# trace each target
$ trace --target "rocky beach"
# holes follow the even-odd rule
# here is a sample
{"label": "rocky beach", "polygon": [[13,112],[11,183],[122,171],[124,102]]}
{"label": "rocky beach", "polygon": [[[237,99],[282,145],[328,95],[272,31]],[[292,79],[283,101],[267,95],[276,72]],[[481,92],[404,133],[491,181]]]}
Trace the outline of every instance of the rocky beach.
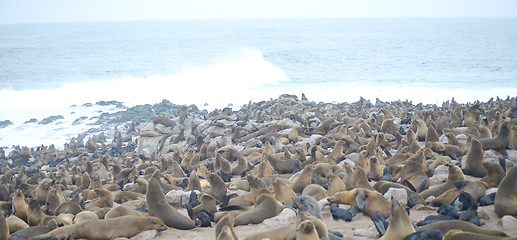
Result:
{"label": "rocky beach", "polygon": [[[78,116],[73,123],[87,122],[93,127],[67,142],[35,147],[14,146],[0,150],[0,205],[4,218],[0,218],[0,239],[49,239],[94,238],[79,233],[79,229],[122,216],[157,217],[166,228],[153,226],[137,227],[134,233],[117,224],[112,232],[107,232],[100,238],[160,239],[296,239],[379,239],[385,234],[386,239],[434,239],[458,239],[462,236],[475,237],[492,236],[517,238],[517,189],[509,187],[517,184],[517,176],[508,173],[517,166],[517,97],[493,98],[486,102],[459,103],[452,99],[439,105],[401,101],[385,102],[379,99],[374,102],[364,99],[349,103],[313,102],[306,97],[284,94],[275,99],[249,103],[237,109],[228,107],[211,111],[199,109],[196,105],[177,105],[167,100],[159,103],[126,107],[121,102],[109,101],[83,106],[110,106],[117,110],[102,113],[94,117]],[[170,219],[159,211],[183,215],[190,227],[176,227],[180,219]],[[49,124],[64,117],[50,116],[41,120],[31,119],[26,124]],[[413,223],[406,234],[394,223],[407,218]],[[410,215],[393,214],[399,202]],[[0,118],[0,127],[10,126],[11,121]],[[168,204],[156,206],[163,194]],[[161,191],[149,193],[151,186],[159,187]],[[450,231],[439,222],[459,230]],[[419,232],[428,232],[430,236],[414,235]]]}

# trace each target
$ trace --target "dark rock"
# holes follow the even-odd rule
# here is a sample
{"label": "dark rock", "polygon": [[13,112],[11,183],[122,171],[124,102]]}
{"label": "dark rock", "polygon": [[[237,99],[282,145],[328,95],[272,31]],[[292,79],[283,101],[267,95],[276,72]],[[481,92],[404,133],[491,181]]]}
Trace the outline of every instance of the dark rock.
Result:
{"label": "dark rock", "polygon": [[14,124],[9,120],[3,120],[5,121],[0,121],[0,128],[3,128],[8,126],[12,124]]}
{"label": "dark rock", "polygon": [[33,118],[31,118],[31,119],[25,122],[23,123],[25,124],[32,123],[36,123],[39,121],[37,119]]}
{"label": "dark rock", "polygon": [[88,118],[85,116],[81,116],[83,117],[80,117],[76,119],[72,122],[72,125],[77,125],[81,123],[86,119]]}
{"label": "dark rock", "polygon": [[58,120],[63,119],[65,118],[61,115],[56,115],[58,116],[52,116],[45,118],[39,122],[37,123],[40,124],[45,125]]}

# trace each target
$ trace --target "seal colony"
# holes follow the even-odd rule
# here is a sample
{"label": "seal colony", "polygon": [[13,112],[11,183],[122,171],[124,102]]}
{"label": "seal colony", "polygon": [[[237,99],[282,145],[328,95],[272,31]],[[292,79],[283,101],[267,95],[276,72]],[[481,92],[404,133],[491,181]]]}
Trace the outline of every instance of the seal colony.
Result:
{"label": "seal colony", "polygon": [[126,124],[106,134],[91,135],[88,140],[78,137],[65,144],[63,150],[57,150],[53,145],[34,148],[16,146],[7,156],[0,150],[0,239],[61,239],[76,238],[99,239],[129,238],[144,239],[355,239],[458,239],[467,236],[476,239],[508,239],[517,237],[517,145],[517,98],[460,104],[452,100],[439,105],[413,104],[407,101],[385,102],[377,100],[375,104],[363,99],[353,103],[318,103],[309,101],[305,96],[282,95],[275,99],[248,104],[236,111],[229,108],[208,112],[171,104],[151,120],[137,116]]}

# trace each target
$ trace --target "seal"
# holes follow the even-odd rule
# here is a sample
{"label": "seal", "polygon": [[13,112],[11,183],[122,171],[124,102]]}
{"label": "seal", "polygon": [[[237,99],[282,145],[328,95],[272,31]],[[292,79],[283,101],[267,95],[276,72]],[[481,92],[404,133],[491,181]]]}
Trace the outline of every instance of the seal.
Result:
{"label": "seal", "polygon": [[328,195],[331,196],[335,193],[342,191],[346,191],[347,189],[346,185],[345,184],[341,178],[337,175],[333,175],[333,174],[329,177],[328,190]]}
{"label": "seal", "polygon": [[[26,228],[30,227],[29,226],[26,222],[19,218],[14,215],[12,215],[6,218],[6,219],[8,226],[9,231],[11,234],[22,229]],[[2,214],[0,214],[0,215],[4,215]]]}
{"label": "seal", "polygon": [[484,163],[483,161],[483,165],[487,171],[487,175],[480,180],[485,183],[487,186],[487,188],[497,187],[505,176],[505,174],[504,170],[499,163],[489,162],[485,161]]}
{"label": "seal", "polygon": [[163,221],[167,226],[175,228],[184,230],[191,229],[195,227],[195,221],[182,214],[170,205],[169,205],[165,196],[161,188],[159,183],[154,178],[149,180],[146,195],[146,203],[149,215],[157,217]]}
{"label": "seal", "polygon": [[452,229],[456,229],[468,232],[478,233],[486,235],[507,237],[507,234],[502,231],[484,228],[479,227],[469,222],[461,220],[443,220],[445,221],[440,221],[428,224],[424,226],[418,228],[417,231],[422,231],[426,230],[437,229],[441,231],[444,235]]}
{"label": "seal", "polygon": [[515,239],[517,238],[512,238],[502,237],[487,235],[479,233],[466,232],[461,230],[456,229],[452,229],[446,233],[444,237],[444,240],[461,240],[465,239],[474,240],[496,240],[511,239]]}
{"label": "seal", "polygon": [[10,238],[10,230],[6,220],[3,213],[0,213],[0,240],[9,240]]}
{"label": "seal", "polygon": [[352,190],[339,192],[328,198],[327,197],[328,202],[342,204],[353,205],[357,207],[364,213],[369,216],[378,213],[386,219],[389,215],[391,203],[380,194],[371,190],[366,189],[362,188],[357,188]]}
{"label": "seal", "polygon": [[498,133],[496,137],[490,138],[481,138],[478,140],[484,150],[490,149],[499,150],[505,149],[509,146],[511,138],[511,122],[504,122],[500,127],[499,133]]}
{"label": "seal", "polygon": [[260,223],[266,219],[276,216],[281,212],[283,208],[271,194],[264,193],[259,195],[256,200],[255,204],[253,208],[240,214],[234,218],[234,225],[237,226],[239,225],[256,224]]}
{"label": "seal", "polygon": [[64,240],[69,239],[70,236],[79,224],[69,224],[71,225],[66,225],[55,229],[45,234],[39,236],[35,239],[51,239],[56,238],[60,240]]}
{"label": "seal", "polygon": [[415,232],[413,225],[407,213],[403,207],[396,200],[392,199],[391,201],[390,214],[390,220],[389,225],[384,235],[379,240],[396,240],[400,239],[401,240],[407,236]]}
{"label": "seal", "polygon": [[29,203],[28,207],[27,218],[27,223],[31,226],[36,226],[39,224],[40,220],[47,216],[42,212],[42,211],[36,199],[32,199]]}
{"label": "seal", "polygon": [[143,216],[144,214],[140,212],[135,210],[135,209],[124,206],[116,206],[118,207],[111,208],[106,214],[104,218],[105,219],[115,218],[117,217],[130,215],[139,216]]}
{"label": "seal", "polygon": [[327,197],[327,190],[321,186],[317,184],[309,184],[308,186],[304,188],[301,194],[304,196],[311,196],[315,198],[315,199],[319,201],[320,200]]}
{"label": "seal", "polygon": [[300,168],[300,163],[299,161],[295,159],[281,160],[275,157],[274,155],[270,154],[266,154],[265,156],[266,158],[277,173],[291,173],[299,170]]}
{"label": "seal", "polygon": [[321,209],[320,208],[316,199],[310,196],[297,196],[292,198],[295,206],[301,211],[304,211],[310,213],[311,215],[320,219],[322,219]]}
{"label": "seal", "polygon": [[217,240],[237,240],[238,238],[234,231],[233,227],[234,225],[234,220],[232,215],[227,215],[223,217],[217,222],[215,229],[215,235]]}
{"label": "seal", "polygon": [[155,229],[161,231],[166,230],[167,226],[159,218],[153,217],[129,216],[123,216],[117,218],[86,222],[81,224],[75,228],[71,235],[72,238],[77,239],[81,238],[97,240],[106,239],[114,239],[120,237],[124,237],[129,238],[143,231]]}
{"label": "seal", "polygon": [[315,228],[314,223],[310,220],[304,220],[298,225],[296,233],[296,239],[299,240],[318,240],[320,239]]}
{"label": "seal", "polygon": [[73,220],[73,223],[76,224],[80,224],[85,222],[94,220],[98,220],[99,218],[97,214],[91,211],[85,210],[87,211],[83,211],[77,214]]}
{"label": "seal", "polygon": [[318,235],[318,239],[328,239],[329,235],[329,232],[325,223],[320,219],[316,217],[305,211],[300,211],[297,219],[296,224],[298,227],[300,223],[305,220],[310,220],[313,224],[316,231]]}
{"label": "seal", "polygon": [[54,212],[55,215],[58,215],[64,213],[70,213],[75,215],[82,211],[84,211],[83,210],[80,205],[76,202],[69,201],[71,202],[65,202],[59,205]]}
{"label": "seal", "polygon": [[25,200],[24,194],[23,193],[21,189],[17,189],[13,197],[13,203],[16,210],[14,214],[16,216],[21,219],[25,221],[27,221],[28,205]]}
{"label": "seal", "polygon": [[296,197],[296,194],[290,186],[286,183],[277,178],[273,180],[273,191],[275,198],[283,204],[286,205],[292,205],[293,203],[293,197]]}
{"label": "seal", "polygon": [[224,182],[220,176],[216,174],[212,173],[208,173],[208,180],[210,184],[211,187],[205,192],[211,195],[220,202],[223,202],[227,195],[227,188]]}
{"label": "seal", "polygon": [[448,190],[454,188],[454,182],[458,180],[462,180],[465,181],[465,177],[462,171],[459,167],[454,164],[446,164],[447,167],[448,165],[448,176],[446,182],[436,186],[423,191],[418,194],[424,199],[426,199],[430,196],[439,196],[444,193]]}
{"label": "seal", "polygon": [[499,217],[506,215],[513,215],[513,216],[517,215],[517,184],[515,184],[517,181],[517,166],[513,166],[507,171],[506,175],[500,183],[498,187],[496,195],[494,201],[494,205],[495,211]]}
{"label": "seal", "polygon": [[100,188],[94,189],[95,193],[100,197],[93,199],[90,203],[86,204],[85,209],[87,210],[91,210],[95,208],[112,207],[114,202],[114,200],[113,196],[110,191]]}
{"label": "seal", "polygon": [[472,140],[470,150],[467,155],[466,160],[466,164],[465,168],[470,172],[472,176],[477,177],[483,178],[487,175],[487,171],[485,167],[483,165],[484,159],[483,155],[483,151],[481,143],[477,140],[473,139],[475,140]]}
{"label": "seal", "polygon": [[307,165],[309,166],[305,166],[293,183],[291,186],[292,190],[296,193],[301,193],[304,189],[306,187],[310,184],[311,184],[314,167],[314,165]]}
{"label": "seal", "polygon": [[424,158],[423,149],[421,149],[407,160],[404,166],[401,171],[400,178],[401,182],[405,183],[409,187],[416,190],[421,188],[422,183],[424,183],[428,178],[425,172],[424,166],[425,166]]}

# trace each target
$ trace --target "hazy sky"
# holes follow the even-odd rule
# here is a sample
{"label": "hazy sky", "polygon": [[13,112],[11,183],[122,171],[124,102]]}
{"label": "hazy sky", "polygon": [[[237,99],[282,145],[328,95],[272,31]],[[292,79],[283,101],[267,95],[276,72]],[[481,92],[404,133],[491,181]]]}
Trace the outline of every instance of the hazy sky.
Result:
{"label": "hazy sky", "polygon": [[112,0],[0,0],[0,23],[55,22],[86,21],[141,20],[170,19],[256,18],[271,18],[326,17],[517,17],[517,0],[511,0],[253,0]]}

